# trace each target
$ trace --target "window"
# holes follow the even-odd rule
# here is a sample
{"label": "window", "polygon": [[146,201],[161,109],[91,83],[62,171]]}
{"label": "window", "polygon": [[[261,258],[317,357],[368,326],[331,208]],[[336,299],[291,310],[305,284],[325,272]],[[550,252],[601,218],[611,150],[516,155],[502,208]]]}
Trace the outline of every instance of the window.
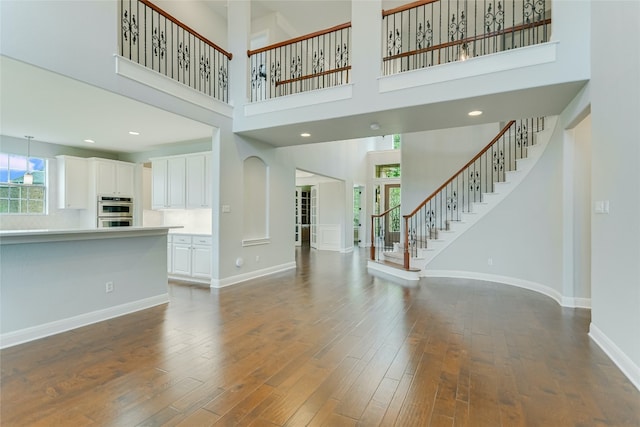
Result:
{"label": "window", "polygon": [[399,134],[394,134],[393,137],[393,149],[400,149],[401,145],[401,135]]}
{"label": "window", "polygon": [[389,164],[387,165],[376,165],[376,178],[399,178],[401,175],[401,171],[400,164]]}
{"label": "window", "polygon": [[[33,157],[29,158],[27,163],[27,157],[23,156],[4,153],[0,153],[0,214],[46,214],[46,160]],[[33,185],[23,185],[23,178],[27,170],[27,164],[30,164],[28,169],[33,173]]]}

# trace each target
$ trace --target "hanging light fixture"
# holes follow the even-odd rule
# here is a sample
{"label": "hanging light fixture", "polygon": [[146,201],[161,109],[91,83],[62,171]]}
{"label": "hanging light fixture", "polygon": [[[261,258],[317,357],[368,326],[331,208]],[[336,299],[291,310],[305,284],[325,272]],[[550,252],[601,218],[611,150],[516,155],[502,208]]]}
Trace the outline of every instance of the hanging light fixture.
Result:
{"label": "hanging light fixture", "polygon": [[469,53],[469,47],[467,43],[465,41],[461,46],[459,50],[459,61],[465,61],[470,58]]}
{"label": "hanging light fixture", "polygon": [[30,141],[35,137],[31,136],[25,136],[25,139],[26,137],[28,141],[27,154],[27,164],[26,171],[23,177],[23,184],[26,185],[32,185],[33,183],[33,175],[31,171],[30,170]]}

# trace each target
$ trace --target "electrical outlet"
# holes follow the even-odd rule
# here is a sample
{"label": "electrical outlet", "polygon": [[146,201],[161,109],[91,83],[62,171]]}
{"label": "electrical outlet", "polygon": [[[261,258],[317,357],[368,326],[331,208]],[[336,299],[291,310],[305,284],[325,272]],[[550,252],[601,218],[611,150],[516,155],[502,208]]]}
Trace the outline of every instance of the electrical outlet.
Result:
{"label": "electrical outlet", "polygon": [[259,262],[260,260],[260,256],[258,255],[256,255],[256,262]]}
{"label": "electrical outlet", "polygon": [[493,264],[493,259],[490,257],[487,262],[489,266],[492,266]]}
{"label": "electrical outlet", "polygon": [[113,282],[109,281],[111,282],[106,282],[105,287],[106,294],[114,291],[114,286]]}

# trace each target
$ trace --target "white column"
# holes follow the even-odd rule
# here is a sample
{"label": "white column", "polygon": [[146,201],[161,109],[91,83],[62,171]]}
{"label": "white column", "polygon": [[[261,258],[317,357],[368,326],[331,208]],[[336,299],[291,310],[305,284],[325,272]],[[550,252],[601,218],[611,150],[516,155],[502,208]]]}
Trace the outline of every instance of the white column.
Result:
{"label": "white column", "polygon": [[351,62],[352,66],[353,97],[357,99],[371,99],[371,93],[378,93],[378,79],[381,75],[382,63],[382,29],[381,18],[382,4],[381,0],[371,0],[363,1],[353,0],[352,5],[352,27],[351,31],[352,43],[350,49]]}
{"label": "white column", "polygon": [[248,62],[247,51],[249,47],[249,43],[251,31],[251,6],[249,1],[243,0],[229,0],[227,7],[228,38],[229,50],[233,53],[233,57],[230,62],[229,71],[230,93],[230,104],[234,106],[234,118],[238,118],[238,116],[243,114],[242,108],[248,101]]}

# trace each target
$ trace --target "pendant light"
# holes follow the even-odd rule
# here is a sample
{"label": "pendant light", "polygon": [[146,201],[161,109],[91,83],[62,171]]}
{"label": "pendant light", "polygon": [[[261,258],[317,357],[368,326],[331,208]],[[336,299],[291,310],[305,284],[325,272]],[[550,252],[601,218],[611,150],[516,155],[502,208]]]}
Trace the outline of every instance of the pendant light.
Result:
{"label": "pendant light", "polygon": [[31,136],[25,136],[25,139],[26,137],[28,141],[27,160],[27,164],[26,171],[23,177],[23,184],[26,185],[32,185],[33,183],[33,175],[30,170],[30,141],[35,137]]}

